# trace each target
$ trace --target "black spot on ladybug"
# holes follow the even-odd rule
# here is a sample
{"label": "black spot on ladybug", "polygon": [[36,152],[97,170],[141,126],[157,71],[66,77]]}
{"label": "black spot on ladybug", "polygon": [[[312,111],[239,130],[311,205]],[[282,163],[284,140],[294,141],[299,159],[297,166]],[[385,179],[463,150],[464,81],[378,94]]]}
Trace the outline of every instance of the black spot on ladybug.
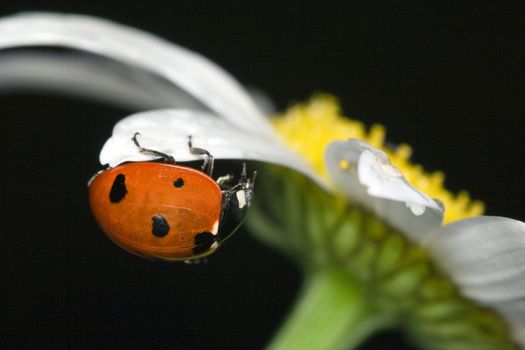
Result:
{"label": "black spot on ladybug", "polygon": [[121,201],[126,195],[128,191],[127,190],[125,183],[125,176],[122,174],[118,174],[115,178],[110,191],[109,197],[111,202],[113,203],[117,203]]}
{"label": "black spot on ladybug", "polygon": [[183,179],[179,177],[180,178],[176,179],[173,183],[174,187],[179,188],[183,186],[184,186],[184,181]]}
{"label": "black spot on ladybug", "polygon": [[195,245],[196,245],[193,249],[194,254],[199,254],[204,252],[208,250],[215,241],[215,237],[212,233],[208,232],[204,232],[197,234],[195,237]]}
{"label": "black spot on ladybug", "polygon": [[168,233],[170,228],[168,223],[166,219],[161,215],[156,215],[152,217],[152,234],[155,236],[160,238],[166,236]]}

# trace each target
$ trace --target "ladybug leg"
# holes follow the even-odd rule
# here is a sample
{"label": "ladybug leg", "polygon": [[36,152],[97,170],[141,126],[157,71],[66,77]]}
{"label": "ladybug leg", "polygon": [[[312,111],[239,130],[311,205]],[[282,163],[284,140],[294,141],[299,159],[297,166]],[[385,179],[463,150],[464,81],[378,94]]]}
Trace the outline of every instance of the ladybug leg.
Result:
{"label": "ladybug leg", "polygon": [[[243,166],[239,181],[237,184],[232,187],[224,189],[221,187],[223,194],[228,192],[233,193],[237,192],[240,189],[245,189],[243,190],[249,189],[253,190],[255,180],[257,173],[256,171],[253,172],[251,177],[249,180],[247,176],[246,164],[243,162]],[[229,174],[218,178],[216,181],[219,186],[223,185],[233,179],[233,175]]]}
{"label": "ladybug leg", "polygon": [[[238,183],[232,187],[228,188],[222,190],[223,197],[223,201],[222,206],[223,211],[229,206],[231,197],[239,192],[243,192],[243,195],[248,195],[248,206],[253,194],[254,183],[257,172],[255,170],[252,174],[252,177],[248,180],[246,168],[246,164],[243,162],[243,168],[241,173],[240,178]],[[227,175],[218,179],[217,181],[221,180],[221,178],[228,178],[229,181],[232,177],[231,175]]]}
{"label": "ladybug leg", "polygon": [[216,182],[218,186],[222,189],[224,185],[228,183],[232,180],[233,180],[234,176],[231,174],[227,174],[227,175],[217,178]]}
{"label": "ladybug leg", "polygon": [[211,177],[213,172],[214,164],[214,157],[206,150],[201,148],[193,147],[192,143],[192,139],[191,135],[189,136],[188,137],[188,144],[190,152],[191,153],[195,155],[199,155],[204,156],[204,161],[201,170]]}
{"label": "ladybug leg", "polygon": [[208,264],[208,258],[206,257],[200,257],[200,258],[184,260],[184,263],[190,265],[204,265]]}
{"label": "ladybug leg", "polygon": [[166,162],[171,163],[175,163],[175,159],[171,156],[169,155],[155,150],[147,149],[141,146],[138,141],[137,138],[140,134],[139,132],[135,132],[135,133],[132,138],[132,140],[141,153],[159,157],[165,161]]}
{"label": "ladybug leg", "polygon": [[249,188],[253,189],[255,180],[257,173],[256,171],[253,171],[252,175],[250,179],[248,179],[247,174],[247,172],[246,163],[243,163],[243,167],[241,173],[240,180],[238,184],[238,185],[243,187],[244,188]]}

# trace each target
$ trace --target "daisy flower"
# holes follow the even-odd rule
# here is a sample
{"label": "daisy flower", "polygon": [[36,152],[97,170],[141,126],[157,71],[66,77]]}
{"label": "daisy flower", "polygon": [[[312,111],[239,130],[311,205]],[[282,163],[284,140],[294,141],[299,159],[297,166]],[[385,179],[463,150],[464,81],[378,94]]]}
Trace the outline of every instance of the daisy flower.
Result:
{"label": "daisy flower", "polygon": [[[270,119],[254,101],[246,90],[228,74],[204,57],[142,31],[92,17],[46,13],[30,13],[0,19],[0,49],[34,46],[60,47],[94,54],[109,59],[106,65],[90,65],[78,59],[50,52],[46,54],[18,53],[3,58],[0,68],[0,80],[16,87],[43,87],[151,109],[128,117],[118,122],[100,154],[100,163],[112,166],[129,161],[150,160],[150,156],[138,153],[130,137],[140,131],[143,146],[171,155],[179,161],[196,160],[186,147],[187,136],[192,135],[195,144],[210,151],[217,159],[255,160],[260,168],[254,205],[250,210],[248,225],[251,231],[264,242],[286,254],[298,264],[305,276],[304,286],[290,315],[269,345],[270,349],[353,349],[377,330],[394,327],[403,329],[416,344],[428,349],[508,349],[525,346],[525,224],[509,218],[482,216],[484,209],[482,202],[471,200],[466,192],[453,194],[444,187],[444,175],[439,172],[429,173],[410,160],[411,149],[407,144],[391,145],[385,142],[385,128],[377,124],[367,129],[362,123],[344,117],[334,96],[320,94]],[[126,67],[139,68],[144,74],[124,74]]]}

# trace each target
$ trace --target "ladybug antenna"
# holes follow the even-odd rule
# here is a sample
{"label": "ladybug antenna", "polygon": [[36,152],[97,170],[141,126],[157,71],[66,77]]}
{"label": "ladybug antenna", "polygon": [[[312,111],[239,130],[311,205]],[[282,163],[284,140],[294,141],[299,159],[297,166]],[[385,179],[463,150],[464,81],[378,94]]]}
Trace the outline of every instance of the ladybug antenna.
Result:
{"label": "ladybug antenna", "polygon": [[247,179],[247,174],[246,163],[243,163],[241,175],[241,181],[244,183],[246,183]]}
{"label": "ladybug antenna", "polygon": [[250,180],[250,184],[252,189],[254,188],[255,180],[257,175],[257,171],[253,171],[252,176]]}
{"label": "ladybug antenna", "polygon": [[145,148],[140,145],[137,138],[140,134],[139,132],[135,132],[132,138],[131,139],[134,143],[141,153],[153,156],[160,157],[164,161],[170,163],[175,163],[175,159],[171,156],[165,153],[158,151],[150,149]]}
{"label": "ladybug antenna", "polygon": [[188,143],[189,149],[191,154],[196,155],[204,156],[204,161],[201,170],[211,177],[213,172],[214,164],[214,157],[206,150],[201,148],[193,147],[192,142],[192,137],[190,134],[188,137]]}

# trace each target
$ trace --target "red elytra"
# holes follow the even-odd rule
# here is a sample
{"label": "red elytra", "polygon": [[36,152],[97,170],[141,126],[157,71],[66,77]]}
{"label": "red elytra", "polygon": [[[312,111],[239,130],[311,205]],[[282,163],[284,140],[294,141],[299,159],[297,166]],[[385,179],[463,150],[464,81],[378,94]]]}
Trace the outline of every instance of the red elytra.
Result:
{"label": "red elytra", "polygon": [[103,231],[118,245],[131,252],[144,257],[167,260],[186,260],[209,254],[218,247],[217,236],[223,198],[221,189],[211,177],[200,171],[187,167],[168,163],[150,162],[134,162],[123,164],[103,171],[94,177],[89,185],[90,206],[97,222]]}

